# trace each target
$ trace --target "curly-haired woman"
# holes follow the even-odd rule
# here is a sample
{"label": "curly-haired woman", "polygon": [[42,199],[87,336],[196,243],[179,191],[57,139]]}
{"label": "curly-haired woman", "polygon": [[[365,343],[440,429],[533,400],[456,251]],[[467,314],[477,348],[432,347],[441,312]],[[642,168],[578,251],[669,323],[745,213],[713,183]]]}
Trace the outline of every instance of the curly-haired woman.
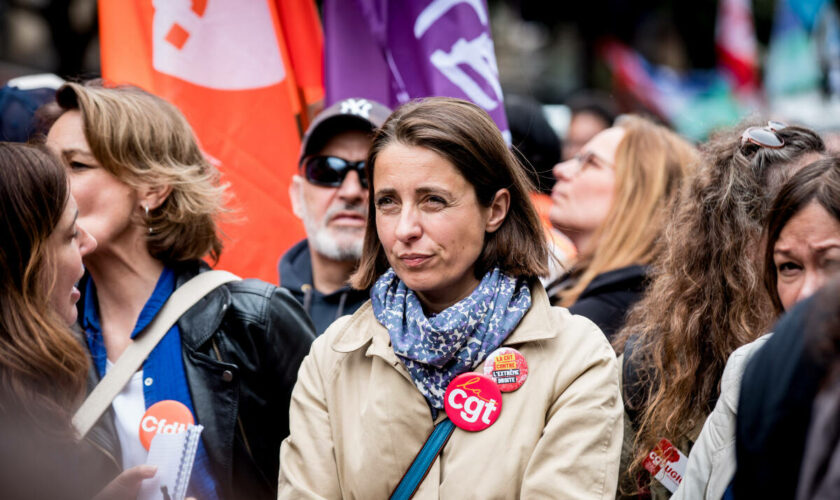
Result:
{"label": "curly-haired woman", "polygon": [[627,324],[612,344],[623,355],[622,373],[627,421],[632,428],[624,438],[634,441],[623,465],[622,493],[635,494],[651,489],[656,497],[670,496],[661,486],[652,484],[642,463],[657,443],[664,437],[687,455],[719,396],[719,385],[726,360],[736,348],[754,340],[767,331],[776,316],[763,284],[760,248],[762,225],[775,192],[797,170],[826,150],[822,139],[811,130],[772,122],[766,127],[753,127],[720,133],[702,148],[703,159],[686,184],[673,218],[664,233],[662,256],[652,272],[652,283],[644,298],[631,311]]}
{"label": "curly-haired woman", "polygon": [[[737,349],[726,363],[721,382],[721,394],[690,455],[684,480],[674,497],[719,499],[735,473],[735,416],[746,422],[750,431],[738,438],[742,456],[737,468],[747,484],[742,493],[763,497],[793,498],[801,452],[794,449],[804,442],[810,406],[807,395],[816,393],[817,386],[794,382],[800,375],[793,366],[810,358],[805,339],[807,329],[794,327],[762,337]],[[782,314],[811,295],[840,272],[840,158],[829,157],[807,165],[799,171],[781,188],[766,219],[764,235],[765,284],[776,313]],[[760,360],[746,379],[747,391],[740,390],[747,363],[755,356]],[[785,319],[778,324],[791,325],[799,320]],[[756,354],[765,343],[769,346],[766,353]],[[791,404],[788,396],[804,403]],[[801,419],[795,424],[790,417]]]}

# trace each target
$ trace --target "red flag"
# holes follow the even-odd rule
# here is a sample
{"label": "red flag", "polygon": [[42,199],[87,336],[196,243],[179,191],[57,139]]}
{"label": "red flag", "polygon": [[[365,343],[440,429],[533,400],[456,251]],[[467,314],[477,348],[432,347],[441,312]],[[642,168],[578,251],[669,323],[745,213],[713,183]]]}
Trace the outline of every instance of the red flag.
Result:
{"label": "red flag", "polygon": [[305,236],[302,225],[292,212],[287,190],[297,164],[302,126],[307,122],[306,110],[324,99],[320,59],[323,43],[317,12],[311,0],[254,0],[247,2],[232,0],[155,1],[151,0],[100,0],[99,5],[102,73],[105,79],[114,83],[133,83],[178,105],[193,127],[204,151],[222,173],[223,181],[230,184],[232,212],[223,226],[225,248],[219,266],[241,275],[277,282],[276,261],[291,245]]}
{"label": "red flag", "polygon": [[727,73],[734,85],[736,92],[741,95],[753,94],[757,89],[758,84],[757,63],[757,45],[753,23],[751,0],[720,0],[717,16],[715,41],[718,58],[718,63],[722,70]]}
{"label": "red flag", "polygon": [[288,49],[290,62],[293,69],[301,102],[309,105],[308,113],[304,113],[300,115],[303,120],[301,129],[305,131],[309,124],[308,118],[313,116],[323,108],[324,91],[323,33],[318,12],[312,0],[276,0],[277,9],[284,36],[285,45]]}

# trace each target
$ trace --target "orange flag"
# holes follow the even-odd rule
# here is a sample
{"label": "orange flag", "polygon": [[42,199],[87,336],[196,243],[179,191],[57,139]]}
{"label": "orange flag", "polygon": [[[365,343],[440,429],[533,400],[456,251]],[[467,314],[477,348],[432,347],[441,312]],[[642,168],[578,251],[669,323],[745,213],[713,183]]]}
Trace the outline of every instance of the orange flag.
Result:
{"label": "orange flag", "polygon": [[109,83],[133,83],[176,104],[190,121],[207,156],[222,171],[222,180],[230,185],[232,213],[222,225],[225,247],[219,266],[245,277],[254,277],[277,283],[277,259],[293,244],[306,236],[301,223],[292,212],[287,188],[297,167],[302,131],[308,123],[308,112],[320,105],[324,95],[322,63],[323,37],[317,11],[311,0],[99,0],[102,74]]}

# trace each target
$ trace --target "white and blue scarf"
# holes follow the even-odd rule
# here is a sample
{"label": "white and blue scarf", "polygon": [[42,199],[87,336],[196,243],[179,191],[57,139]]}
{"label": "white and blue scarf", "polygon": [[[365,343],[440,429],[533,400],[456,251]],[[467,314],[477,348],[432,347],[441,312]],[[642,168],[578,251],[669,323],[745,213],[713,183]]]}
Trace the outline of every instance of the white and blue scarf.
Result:
{"label": "white and blue scarf", "polygon": [[406,367],[414,383],[426,399],[435,418],[438,410],[444,409],[444,394],[449,383],[458,375],[472,369],[485,360],[488,354],[498,348],[516,327],[531,305],[530,289],[524,279],[519,279],[503,274],[497,267],[484,276],[475,290],[467,297],[432,317],[426,317],[416,293],[407,288],[391,268],[383,274],[370,290],[374,316],[388,330],[394,352]]}

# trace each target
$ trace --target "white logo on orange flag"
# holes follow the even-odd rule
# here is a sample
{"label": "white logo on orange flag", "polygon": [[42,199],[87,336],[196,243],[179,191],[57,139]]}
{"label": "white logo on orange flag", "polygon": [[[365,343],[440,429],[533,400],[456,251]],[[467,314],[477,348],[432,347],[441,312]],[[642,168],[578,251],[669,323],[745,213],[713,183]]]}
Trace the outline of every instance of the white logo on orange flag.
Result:
{"label": "white logo on orange flag", "polygon": [[229,184],[231,217],[220,222],[225,247],[218,266],[245,277],[255,277],[277,283],[277,263],[281,255],[306,234],[292,211],[287,189],[297,169],[301,130],[307,125],[306,110],[316,108],[323,95],[321,26],[314,0],[98,0],[103,77],[113,83],[133,83],[173,102],[186,116],[199,139],[203,151],[220,169],[223,181]]}
{"label": "white logo on orange flag", "polygon": [[281,82],[285,77],[285,70],[277,42],[269,5],[264,2],[255,2],[243,9],[240,0],[191,1],[187,0],[154,0],[153,5],[155,10],[153,22],[153,66],[158,71],[206,87],[223,90],[242,90],[269,86]]}

